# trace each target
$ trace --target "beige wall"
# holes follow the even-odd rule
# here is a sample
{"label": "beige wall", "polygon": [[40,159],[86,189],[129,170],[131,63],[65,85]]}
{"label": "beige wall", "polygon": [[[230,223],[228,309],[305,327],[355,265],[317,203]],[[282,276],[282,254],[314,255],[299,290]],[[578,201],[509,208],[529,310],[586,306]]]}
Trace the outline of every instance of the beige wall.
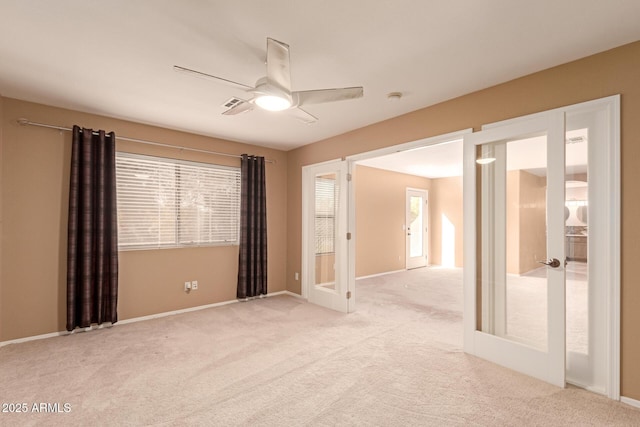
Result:
{"label": "beige wall", "polygon": [[[0,306],[0,341],[65,330],[66,244],[66,225],[71,137],[69,132],[19,125],[15,121],[23,116],[33,121],[70,127],[74,124],[97,129],[113,130],[117,135],[233,154],[247,153],[262,155],[277,162],[266,166],[269,261],[268,266],[268,291],[273,292],[285,290],[287,203],[287,156],[284,152],[92,115],[0,97],[2,104],[0,128],[2,139],[1,217],[5,222],[2,228]],[[120,252],[119,299],[119,320],[235,299],[238,246],[200,248],[129,251]],[[118,149],[198,161],[239,166],[239,159],[118,141]],[[183,290],[184,281],[199,280],[199,290],[186,294]]]}
{"label": "beige wall", "polygon": [[640,310],[640,264],[635,261],[640,254],[640,224],[635,220],[640,209],[640,189],[636,184],[640,179],[640,169],[635,165],[640,157],[640,87],[638,80],[640,69],[640,41],[546,70],[378,123],[288,152],[288,213],[289,225],[287,239],[287,290],[300,293],[300,281],[293,281],[293,273],[301,269],[301,166],[306,165],[472,127],[477,130],[485,124],[621,93],[622,185],[622,308],[622,380],[621,390],[623,395],[640,400],[640,367],[636,362],[640,357]]}
{"label": "beige wall", "polygon": [[449,221],[455,236],[453,240],[445,242],[445,246],[449,250],[453,249],[454,267],[463,268],[463,202],[462,177],[449,177],[447,178],[439,178],[431,180],[431,190],[429,198],[431,253],[431,264],[438,265],[442,265],[443,261],[443,232],[447,226],[444,221],[444,218]]}
{"label": "beige wall", "polygon": [[385,272],[401,270],[406,267],[406,250],[405,233],[403,229],[405,222],[406,189],[410,187],[429,190],[429,248],[428,263],[435,265],[442,265],[442,215],[446,216],[453,226],[456,235],[453,243],[455,267],[463,267],[462,202],[462,177],[430,179],[357,165],[354,176],[356,212],[356,278]]}
{"label": "beige wall", "polygon": [[354,178],[356,213],[356,278],[375,274],[404,269],[406,265],[406,234],[403,228],[406,218],[406,188],[412,188],[430,190],[430,180],[426,178],[357,165],[354,171]]}

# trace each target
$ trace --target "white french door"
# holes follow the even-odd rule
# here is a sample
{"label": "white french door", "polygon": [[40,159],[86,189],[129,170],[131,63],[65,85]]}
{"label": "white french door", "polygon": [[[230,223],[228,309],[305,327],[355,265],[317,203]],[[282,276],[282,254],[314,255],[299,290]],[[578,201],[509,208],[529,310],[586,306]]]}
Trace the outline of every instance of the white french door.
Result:
{"label": "white french door", "polygon": [[347,206],[349,187],[347,161],[333,161],[303,168],[303,250],[302,283],[303,295],[311,302],[337,311],[348,312],[351,295],[349,287],[348,263]]}
{"label": "white french door", "polygon": [[425,190],[407,188],[406,193],[406,219],[405,223],[406,233],[406,268],[410,269],[427,266],[428,246],[427,232],[428,220],[428,192]]}
{"label": "white french door", "polygon": [[464,224],[465,246],[464,263],[465,323],[464,347],[467,352],[559,386],[565,387],[565,228],[565,113],[558,110],[464,136]]}

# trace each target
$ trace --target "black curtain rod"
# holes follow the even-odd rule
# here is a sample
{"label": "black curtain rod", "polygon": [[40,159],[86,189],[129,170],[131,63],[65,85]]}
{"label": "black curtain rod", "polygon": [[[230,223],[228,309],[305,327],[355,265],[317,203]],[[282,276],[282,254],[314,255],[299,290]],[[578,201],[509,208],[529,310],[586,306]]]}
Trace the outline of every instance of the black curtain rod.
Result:
{"label": "black curtain rod", "polygon": [[[179,146],[134,138],[124,137],[116,135],[116,139],[126,141],[139,143],[157,146],[203,153],[236,158],[241,158],[241,155],[232,154],[200,149]],[[22,126],[26,126],[29,125],[71,132],[72,128],[33,122],[25,118],[21,118],[16,121]],[[270,163],[276,163],[276,160],[265,159],[265,162]]]}

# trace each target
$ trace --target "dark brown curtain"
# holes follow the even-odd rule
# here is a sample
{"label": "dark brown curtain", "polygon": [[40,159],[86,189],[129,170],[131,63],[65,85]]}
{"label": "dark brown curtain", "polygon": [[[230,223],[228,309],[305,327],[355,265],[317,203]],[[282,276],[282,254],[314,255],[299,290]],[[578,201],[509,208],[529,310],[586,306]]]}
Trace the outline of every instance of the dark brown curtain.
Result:
{"label": "dark brown curtain", "polygon": [[237,295],[240,300],[267,294],[267,234],[266,211],[265,158],[243,154],[241,160],[241,205],[239,261]]}
{"label": "dark brown curtain", "polygon": [[73,132],[69,203],[68,233],[67,286],[67,330],[108,322],[115,323],[117,319],[118,265],[115,157],[115,136],[113,132],[106,134],[103,130],[95,131],[74,126]]}

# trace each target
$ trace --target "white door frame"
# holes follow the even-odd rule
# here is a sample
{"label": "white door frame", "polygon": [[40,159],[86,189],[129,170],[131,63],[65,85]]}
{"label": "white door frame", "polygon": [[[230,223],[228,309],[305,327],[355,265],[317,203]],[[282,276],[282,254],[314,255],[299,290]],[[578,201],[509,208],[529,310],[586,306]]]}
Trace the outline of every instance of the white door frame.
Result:
{"label": "white door frame", "polygon": [[[530,115],[484,125],[482,130],[508,125],[523,119],[534,119],[552,111],[561,111],[567,114],[606,109],[609,117],[608,144],[599,145],[595,156],[602,159],[606,165],[606,170],[600,171],[605,175],[589,178],[589,184],[597,187],[595,191],[603,195],[606,200],[598,204],[596,213],[608,227],[603,240],[598,241],[596,256],[602,265],[610,266],[608,270],[601,275],[603,284],[606,288],[608,316],[605,333],[607,345],[607,389],[604,393],[611,399],[620,400],[620,276],[620,229],[621,207],[620,178],[620,94]],[[464,316],[465,332],[475,329],[475,316],[465,310]],[[475,257],[475,248],[465,241],[464,252],[465,263]],[[465,288],[465,307],[475,300],[475,288],[473,288],[474,294],[470,294]],[[465,230],[472,225],[468,222],[476,220],[465,216]],[[465,200],[474,194],[464,194]],[[465,351],[467,351],[467,342],[465,338]],[[465,265],[465,276],[467,270]]]}
{"label": "white door frame", "polygon": [[[405,268],[408,269],[423,267],[428,265],[430,253],[429,252],[429,217],[428,190],[408,187],[406,188],[405,207],[405,251]],[[422,257],[424,262],[412,262],[410,255],[410,240],[409,236],[415,232],[415,230],[409,230],[409,209],[410,197],[413,195],[420,195],[424,202],[422,213],[422,230],[421,228],[423,246],[422,251]]]}

